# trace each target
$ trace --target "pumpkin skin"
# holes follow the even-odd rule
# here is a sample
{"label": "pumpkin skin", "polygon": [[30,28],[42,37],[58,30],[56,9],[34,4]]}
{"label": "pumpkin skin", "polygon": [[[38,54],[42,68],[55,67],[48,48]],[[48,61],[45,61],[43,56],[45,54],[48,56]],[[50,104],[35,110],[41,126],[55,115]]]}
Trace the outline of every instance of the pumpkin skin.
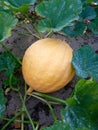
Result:
{"label": "pumpkin skin", "polygon": [[72,65],[71,60],[72,62],[73,51],[71,47],[64,41],[58,40],[60,39],[50,38],[47,38],[39,40],[31,45],[26,51],[23,57],[22,64],[22,71],[25,82],[29,85],[28,93],[30,93],[34,90],[44,93],[48,93],[56,91],[62,88],[71,81],[75,73],[75,71]]}

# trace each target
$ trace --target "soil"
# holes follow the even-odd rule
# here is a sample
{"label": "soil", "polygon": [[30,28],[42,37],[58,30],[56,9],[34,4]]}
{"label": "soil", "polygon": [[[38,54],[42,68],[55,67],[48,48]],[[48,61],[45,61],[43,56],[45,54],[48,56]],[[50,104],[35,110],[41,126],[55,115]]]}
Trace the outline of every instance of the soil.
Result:
{"label": "soil", "polygon": [[[34,121],[39,121],[40,123],[40,129],[43,127],[51,125],[53,122],[53,118],[47,105],[39,100],[33,97],[29,97],[27,101],[26,102],[27,108],[31,116]],[[15,55],[20,57],[22,58],[26,49],[34,42],[38,39],[30,35],[28,36],[23,36],[18,33],[22,32],[20,33],[24,33],[27,31],[23,29],[18,27],[14,30],[11,37],[5,41],[5,42],[8,47]],[[53,37],[54,37],[67,41],[74,50],[79,48],[84,45],[88,44],[93,47],[96,52],[98,52],[98,35],[94,36],[90,35],[89,36],[77,37],[73,38],[62,36],[58,34],[54,34]],[[21,105],[20,99],[17,93],[13,91],[11,91],[6,95],[5,95],[7,100],[6,107],[5,116],[9,118],[12,118],[15,114],[21,107],[22,103]],[[60,90],[56,92],[49,94],[55,97],[57,97],[64,100],[70,96],[75,85],[78,80],[78,78],[76,75],[70,83]],[[66,106],[58,105],[53,105],[53,108],[55,112],[58,119],[60,119],[60,115],[61,109],[65,107]],[[1,72],[0,74],[0,87],[4,89],[5,91],[6,87],[7,86],[3,86],[3,81],[5,77]],[[21,91],[23,88],[23,81],[22,74],[20,71],[19,77],[21,80]],[[12,124],[5,130],[15,130],[14,124]],[[25,130],[32,130],[31,125],[25,125]],[[7,122],[3,120],[1,120],[0,123],[0,128],[1,130],[2,126]],[[0,45],[0,52],[1,54],[4,50]],[[25,119],[27,120],[27,118],[25,115]],[[19,128],[17,129],[19,130]]]}

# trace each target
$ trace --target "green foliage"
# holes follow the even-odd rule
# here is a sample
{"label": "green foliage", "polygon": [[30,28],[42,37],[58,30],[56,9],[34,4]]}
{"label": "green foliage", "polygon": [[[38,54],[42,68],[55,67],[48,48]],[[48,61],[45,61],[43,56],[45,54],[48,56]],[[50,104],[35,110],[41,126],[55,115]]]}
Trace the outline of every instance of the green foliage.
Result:
{"label": "green foliage", "polygon": [[5,107],[6,99],[5,98],[3,89],[0,88],[0,118],[2,118],[3,117],[6,106]]}
{"label": "green foliage", "polygon": [[[17,13],[21,13],[21,15],[18,14],[20,19],[23,18],[24,21],[25,17],[24,19],[25,16],[29,17],[26,19],[30,20],[29,16],[26,15],[28,15],[28,11],[30,11],[30,6],[33,5],[31,9],[31,12],[35,10],[37,17],[33,16],[35,15],[31,13],[30,17],[32,17],[31,20],[32,21],[37,21],[38,23],[38,28],[40,32],[44,32],[48,31],[53,32],[63,31],[66,34],[72,37],[84,35],[86,32],[87,34],[88,29],[94,34],[98,34],[98,32],[96,28],[98,21],[98,6],[94,4],[98,2],[94,2],[93,0],[71,0],[58,0],[44,1],[44,0],[39,2],[38,0],[36,3],[36,0],[26,0],[22,1],[18,0],[0,0],[1,5],[4,7],[5,11],[8,9],[14,14],[17,16]],[[9,34],[8,30],[9,29],[5,30],[5,33]],[[12,15],[8,13],[8,15],[10,15],[13,17]],[[4,19],[6,22],[6,17]],[[35,24],[37,23],[33,23],[31,24]],[[39,18],[36,20],[34,19]],[[5,13],[4,15],[6,16]],[[6,23],[5,26],[6,28]],[[11,28],[12,29],[13,25]],[[12,21],[14,21],[13,19]]]}
{"label": "green foliage", "polygon": [[81,13],[82,9],[82,5],[80,0],[73,0],[75,1],[71,0],[70,1],[68,0],[52,0],[50,1],[44,1],[36,7],[35,12],[36,10],[36,13],[42,17],[44,17],[42,18],[44,19],[39,21],[38,27],[41,32],[50,31],[48,30],[52,31],[51,30],[55,32],[58,31],[62,30],[65,27],[70,25],[73,21],[78,20],[79,16],[77,16]]}
{"label": "green foliage", "polygon": [[86,128],[92,130],[97,130],[98,128],[98,119],[97,121],[98,115],[98,83],[94,81],[86,80],[81,80],[76,84],[75,89],[74,96],[71,98],[67,99],[67,106],[65,112],[65,122],[69,123],[71,125],[72,129],[73,130],[76,128]]}
{"label": "green foliage", "polygon": [[89,23],[88,27],[92,32],[93,34],[97,35],[98,33],[98,17],[95,19],[90,23]]}
{"label": "green foliage", "polygon": [[12,15],[11,9],[10,11],[9,9],[4,7],[3,5],[1,8],[0,6],[0,12],[2,12],[3,11]]}
{"label": "green foliage", "polygon": [[98,20],[97,21],[98,17],[98,3],[93,1],[94,0],[83,0],[81,1],[83,6],[81,14],[78,16],[80,16],[78,20],[73,22],[75,23],[74,24],[68,27],[63,29],[63,32],[71,37],[80,36],[81,36],[89,32],[91,32],[93,34],[98,34],[97,28]]}
{"label": "green foliage", "polygon": [[96,18],[97,15],[96,12],[94,8],[90,6],[86,6],[86,8],[85,6],[81,14],[82,19],[87,19],[91,20]]}
{"label": "green foliage", "polygon": [[87,28],[85,24],[86,23],[80,22],[76,23],[73,27],[66,27],[63,29],[64,33],[71,37],[80,36],[82,36],[85,32]]}
{"label": "green foliage", "polygon": [[20,12],[24,14],[27,13],[28,9],[29,11],[29,6],[34,4],[36,0],[5,0],[1,2],[1,4],[6,6],[11,10],[14,12]]}
{"label": "green foliage", "polygon": [[8,76],[12,74],[12,72],[13,74],[16,67],[16,69],[20,66],[18,65],[17,64],[17,63],[15,59],[9,54],[11,53],[5,52],[1,54],[0,57],[0,71],[5,71],[5,74]]}
{"label": "green foliage", "polygon": [[98,128],[98,119],[97,121],[98,115],[98,83],[96,81],[86,80],[82,79],[76,84],[74,93],[73,97],[67,99],[66,102],[66,108],[62,110],[62,120],[64,121],[56,121],[52,126],[42,129],[45,130],[77,130],[97,130]]}
{"label": "green foliage", "polygon": [[0,71],[3,71],[8,78],[8,79],[4,81],[4,84],[7,86],[13,85],[17,84],[19,80],[15,77],[15,73],[20,67],[20,65],[12,55],[8,52],[5,52],[1,54],[0,57]]}
{"label": "green foliage", "polygon": [[72,61],[73,65],[76,70],[76,74],[80,77],[82,78],[86,78],[91,77],[97,80],[98,78],[98,54],[96,54],[92,48],[88,45],[87,45],[83,47],[78,50],[75,50],[74,53],[73,59]]}
{"label": "green foliage", "polygon": [[16,8],[19,8],[24,5],[33,5],[35,2],[35,0],[20,0],[22,1],[18,0],[4,0],[7,2],[11,5]]}
{"label": "green foliage", "polygon": [[71,130],[71,126],[70,128],[69,124],[66,123],[61,121],[56,121],[52,126],[45,128],[41,129],[44,130]]}
{"label": "green foliage", "polygon": [[18,21],[18,20],[9,13],[10,12],[6,10],[5,12],[2,8],[2,10],[0,10],[0,41],[2,41],[9,37],[10,35],[11,37],[11,33],[12,27],[16,25]]}

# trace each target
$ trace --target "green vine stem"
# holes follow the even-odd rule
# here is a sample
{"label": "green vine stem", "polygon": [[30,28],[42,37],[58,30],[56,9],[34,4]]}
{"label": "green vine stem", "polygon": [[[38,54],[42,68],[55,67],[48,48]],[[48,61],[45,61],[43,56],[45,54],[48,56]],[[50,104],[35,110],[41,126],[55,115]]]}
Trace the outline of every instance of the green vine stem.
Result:
{"label": "green vine stem", "polygon": [[18,23],[16,26],[27,31],[28,32],[23,33],[17,30],[16,32],[14,28],[13,32],[14,30],[15,32],[16,33],[23,36],[27,36],[27,37],[31,35],[38,39],[40,39],[40,37],[31,31],[28,26],[26,22],[24,20],[22,23]]}
{"label": "green vine stem", "polygon": [[38,130],[39,128],[39,124],[38,122],[35,129]]}
{"label": "green vine stem", "polygon": [[33,28],[36,32],[40,38],[41,40],[43,38],[42,34],[36,27],[32,22],[32,20],[27,16],[29,15],[25,15],[25,16],[28,20],[32,26]]}
{"label": "green vine stem", "polygon": [[[27,109],[25,103],[27,94],[26,96],[26,83],[25,85],[25,91],[24,96],[23,98],[21,94],[19,90],[18,93],[20,97],[22,104],[22,111],[25,111],[29,119],[32,126],[32,129],[35,130],[39,130],[35,128],[34,121],[32,121],[32,119]],[[23,127],[23,126],[22,125],[22,127]]]}
{"label": "green vine stem", "polygon": [[26,113],[29,119],[32,126],[32,129],[36,130],[35,129],[34,122],[32,120],[28,111],[26,107],[23,99],[21,94],[19,92],[19,95],[23,105],[22,109],[23,107],[23,109]]}
{"label": "green vine stem", "polygon": [[32,126],[33,130],[37,130],[34,125],[34,122],[33,122],[29,113],[26,107],[24,105],[24,108],[29,119]]}
{"label": "green vine stem", "polygon": [[5,49],[5,51],[9,52],[16,61],[21,65],[22,65],[21,61],[10,51],[4,43],[0,42],[1,46]]}
{"label": "green vine stem", "polygon": [[8,126],[9,125],[13,122],[14,122],[15,119],[24,113],[24,111],[21,111],[17,114],[6,123],[1,130],[6,130],[6,129]]}
{"label": "green vine stem", "polygon": [[15,88],[12,86],[12,82],[13,74],[11,74],[9,78],[9,83],[10,89],[11,89],[17,92],[19,91],[19,88]]}
{"label": "green vine stem", "polygon": [[[16,119],[13,121],[26,124],[30,124],[30,121],[28,120],[18,120]],[[12,120],[11,119],[4,117],[2,117],[2,120],[8,121]],[[37,122],[33,122],[36,124],[37,124]],[[22,116],[24,114],[23,112]]]}
{"label": "green vine stem", "polygon": [[65,37],[68,35],[64,33],[60,31],[61,32],[56,32],[53,34],[58,34],[62,36],[66,36]]}
{"label": "green vine stem", "polygon": [[51,96],[50,95],[37,92],[33,92],[33,95],[35,95],[45,98],[50,99],[54,101],[58,102],[64,105],[66,105],[66,101],[55,97]]}
{"label": "green vine stem", "polygon": [[54,32],[52,31],[54,30],[50,30],[45,36],[45,38],[49,37],[50,39],[52,37]]}
{"label": "green vine stem", "polygon": [[[21,130],[24,130],[24,124],[25,123],[21,122]],[[24,112],[21,116],[21,120],[24,120]]]}
{"label": "green vine stem", "polygon": [[51,113],[54,120],[55,121],[57,121],[57,118],[55,113],[50,103],[44,99],[38,96],[39,95],[30,94],[28,95],[36,98],[47,104],[49,108]]}
{"label": "green vine stem", "polygon": [[41,37],[33,33],[28,27],[29,26],[25,26],[24,24],[24,27],[30,34],[38,39],[42,38]]}
{"label": "green vine stem", "polygon": [[25,37],[29,37],[31,35],[28,31],[28,33],[24,33],[17,31],[14,29],[13,31],[17,34]]}

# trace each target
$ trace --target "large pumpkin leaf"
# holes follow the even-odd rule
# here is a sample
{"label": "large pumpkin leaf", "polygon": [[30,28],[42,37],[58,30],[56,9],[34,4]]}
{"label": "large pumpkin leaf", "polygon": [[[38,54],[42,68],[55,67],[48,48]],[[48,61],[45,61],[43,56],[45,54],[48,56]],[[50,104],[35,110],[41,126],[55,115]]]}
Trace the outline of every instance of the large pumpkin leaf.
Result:
{"label": "large pumpkin leaf", "polygon": [[19,8],[24,5],[30,5],[34,4],[36,0],[5,0],[8,2],[14,7],[17,8]]}
{"label": "large pumpkin leaf", "polygon": [[97,18],[93,20],[93,21],[89,23],[88,27],[92,32],[93,34],[97,35],[98,33],[98,15]]}
{"label": "large pumpkin leaf", "polygon": [[81,14],[82,19],[87,19],[91,20],[96,18],[97,15],[96,12],[94,8],[90,6],[86,6],[86,8],[85,6]]}
{"label": "large pumpkin leaf", "polygon": [[4,7],[3,5],[1,8],[0,6],[0,12],[3,11],[10,14],[12,13],[10,9],[9,11],[9,9]]}
{"label": "large pumpkin leaf", "polygon": [[76,70],[76,74],[80,77],[82,78],[86,78],[91,77],[97,80],[98,78],[98,54],[96,54],[92,48],[88,45],[84,46],[78,50],[76,50],[75,49],[73,58],[72,63],[73,65]]}
{"label": "large pumpkin leaf", "polygon": [[56,121],[52,126],[42,129],[45,130],[77,130],[97,130],[98,128],[98,119],[97,121],[98,115],[98,82],[97,82],[93,80],[83,80],[85,79],[81,80],[76,84],[75,89],[73,96],[73,97],[67,99],[66,102],[66,108],[62,110],[62,121]]}
{"label": "large pumpkin leaf", "polygon": [[69,35],[71,37],[80,36],[84,34],[86,30],[87,27],[86,27],[85,23],[81,22],[76,23],[74,26],[69,27],[65,27],[63,30],[65,34]]}
{"label": "large pumpkin leaf", "polygon": [[81,13],[82,9],[82,5],[80,0],[52,0],[50,1],[45,1],[41,3],[37,6],[35,10],[37,14],[43,17],[44,19],[39,21],[38,26],[39,30],[43,32],[47,31],[48,30],[53,30],[54,32],[62,30],[63,28],[70,25],[73,21],[78,19],[79,17],[77,16]]}
{"label": "large pumpkin leaf", "polygon": [[84,2],[86,4],[91,4],[92,2],[95,3],[97,3],[93,1],[95,0],[82,0],[82,2]]}
{"label": "large pumpkin leaf", "polygon": [[[98,130],[98,83],[94,81],[88,80],[89,81],[85,80],[81,80],[76,84],[75,89],[74,96],[71,98],[67,99],[67,107],[65,109],[65,119],[64,117],[65,122],[70,124],[72,128],[71,130],[75,130],[77,128],[82,128],[82,129],[84,128],[90,130]],[[63,113],[64,115],[64,112]]]}
{"label": "large pumpkin leaf", "polygon": [[[29,6],[34,4],[36,0],[4,0],[3,2],[5,2],[9,5],[8,6],[10,9],[11,10],[18,12],[25,13],[28,11],[29,7]],[[1,3],[2,3],[2,2],[1,2]]]}
{"label": "large pumpkin leaf", "polygon": [[0,117],[1,119],[3,115],[5,110],[6,106],[5,107],[6,100],[4,96],[4,92],[3,89],[0,89]]}
{"label": "large pumpkin leaf", "polygon": [[16,25],[18,21],[16,18],[15,19],[13,15],[10,14],[12,13],[5,11],[1,11],[0,9],[0,41],[2,41],[9,37],[11,35],[11,31],[12,27]]}
{"label": "large pumpkin leaf", "polygon": [[71,130],[70,125],[66,123],[60,121],[56,121],[52,126],[42,129],[43,130]]}
{"label": "large pumpkin leaf", "polygon": [[[71,128],[70,124],[60,121],[55,121],[54,124],[49,127],[44,128],[41,130],[72,130],[72,126]],[[75,129],[73,130],[88,130],[90,129],[79,128],[77,128]]]}

